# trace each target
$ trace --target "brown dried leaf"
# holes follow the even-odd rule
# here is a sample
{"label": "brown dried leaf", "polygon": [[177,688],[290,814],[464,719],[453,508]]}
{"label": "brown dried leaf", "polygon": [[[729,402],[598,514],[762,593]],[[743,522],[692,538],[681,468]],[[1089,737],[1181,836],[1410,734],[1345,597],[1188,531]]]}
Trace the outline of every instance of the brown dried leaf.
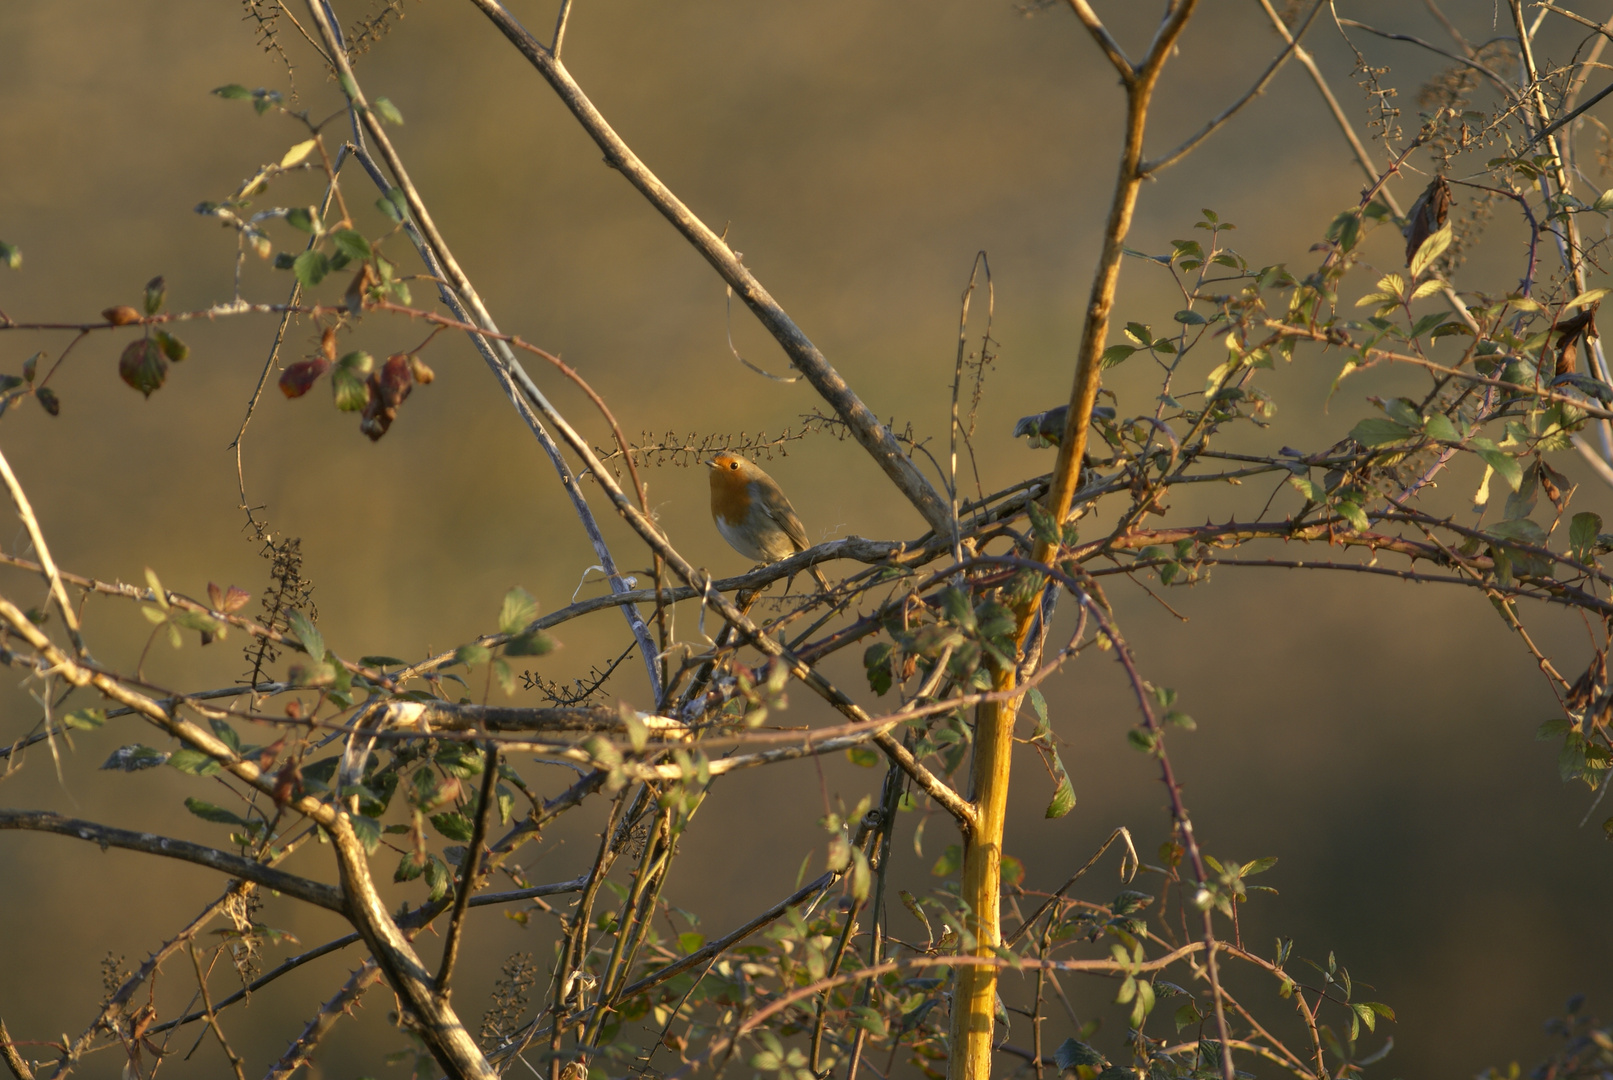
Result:
{"label": "brown dried leaf", "polygon": [[1406,261],[1409,267],[1414,256],[1431,234],[1439,230],[1447,221],[1451,200],[1449,184],[1443,176],[1437,176],[1430,183],[1408,213],[1408,221],[1402,233],[1407,238]]}

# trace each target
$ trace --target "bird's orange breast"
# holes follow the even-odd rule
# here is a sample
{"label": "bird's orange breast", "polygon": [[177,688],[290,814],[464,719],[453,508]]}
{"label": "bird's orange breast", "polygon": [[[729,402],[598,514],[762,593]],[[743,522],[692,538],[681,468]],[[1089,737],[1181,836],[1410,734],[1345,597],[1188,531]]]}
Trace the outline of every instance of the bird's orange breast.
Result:
{"label": "bird's orange breast", "polygon": [[714,516],[736,526],[743,523],[749,514],[752,500],[749,490],[750,484],[744,480],[732,479],[722,473],[713,473],[711,480],[711,508]]}

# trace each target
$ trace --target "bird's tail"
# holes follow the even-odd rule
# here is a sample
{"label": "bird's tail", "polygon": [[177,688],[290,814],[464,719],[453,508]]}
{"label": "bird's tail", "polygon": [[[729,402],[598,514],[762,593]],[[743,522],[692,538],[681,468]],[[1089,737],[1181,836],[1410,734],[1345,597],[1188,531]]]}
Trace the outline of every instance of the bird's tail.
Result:
{"label": "bird's tail", "polygon": [[815,565],[808,567],[809,571],[822,590],[826,592],[831,591],[832,587],[821,571]]}

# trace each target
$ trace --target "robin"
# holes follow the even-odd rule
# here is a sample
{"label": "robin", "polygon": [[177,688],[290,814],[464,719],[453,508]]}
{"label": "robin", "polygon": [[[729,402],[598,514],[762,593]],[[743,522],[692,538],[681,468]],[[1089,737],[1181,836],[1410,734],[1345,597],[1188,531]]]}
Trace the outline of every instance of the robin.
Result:
{"label": "robin", "polygon": [[[810,547],[803,524],[777,483],[753,462],[723,451],[706,463],[710,471],[711,510],[716,527],[726,541],[744,556],[764,563],[775,562]],[[814,565],[808,570],[823,589],[828,591],[830,584]]]}

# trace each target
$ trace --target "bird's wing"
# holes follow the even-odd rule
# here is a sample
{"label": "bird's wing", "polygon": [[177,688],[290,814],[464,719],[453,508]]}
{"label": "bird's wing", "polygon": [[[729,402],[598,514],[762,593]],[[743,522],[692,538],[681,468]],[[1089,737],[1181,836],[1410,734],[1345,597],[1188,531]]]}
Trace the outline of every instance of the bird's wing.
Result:
{"label": "bird's wing", "polygon": [[780,492],[767,492],[762,500],[764,510],[784,531],[797,551],[803,551],[811,546],[809,542],[803,525],[786,497]]}

